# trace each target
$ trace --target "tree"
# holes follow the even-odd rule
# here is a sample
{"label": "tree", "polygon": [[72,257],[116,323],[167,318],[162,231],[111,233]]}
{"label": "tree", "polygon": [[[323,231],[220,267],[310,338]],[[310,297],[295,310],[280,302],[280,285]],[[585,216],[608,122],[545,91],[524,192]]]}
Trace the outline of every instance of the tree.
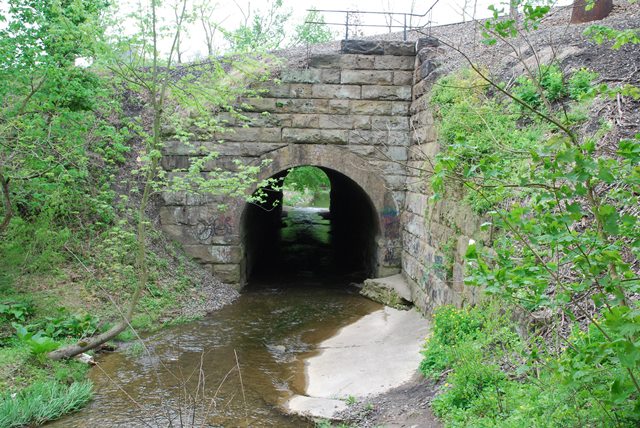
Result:
{"label": "tree", "polygon": [[[134,37],[123,36],[125,31],[116,31],[105,47],[105,56],[97,62],[106,67],[118,83],[134,93],[145,105],[145,112],[135,119],[133,125],[141,142],[137,173],[139,177],[139,196],[134,199],[136,205],[132,220],[135,228],[136,250],[131,263],[135,267],[136,283],[124,309],[119,309],[120,319],[107,331],[90,338],[56,350],[47,355],[54,360],[68,358],[94,348],[112,339],[129,327],[139,301],[149,282],[147,235],[149,223],[146,213],[152,196],[160,192],[185,191],[218,195],[244,196],[245,189],[255,183],[260,165],[247,166],[236,163],[236,171],[216,169],[207,173],[203,172],[205,164],[218,156],[216,152],[203,153],[195,148],[193,154],[198,156],[182,174],[168,177],[160,167],[166,128],[173,128],[173,137],[187,143],[198,132],[211,135],[225,130],[215,119],[215,114],[223,110],[240,117],[232,105],[239,97],[248,93],[247,85],[263,75],[264,66],[256,60],[239,59],[243,67],[237,67],[233,59],[220,59],[225,63],[211,62],[192,65],[187,70],[176,67],[178,42],[188,17],[187,0],[181,0],[175,14],[175,24],[169,33],[170,48],[166,56],[160,52],[162,33],[158,0],[150,0],[136,15],[140,30]],[[255,198],[263,196],[259,191]]]}
{"label": "tree", "polygon": [[210,57],[214,56],[216,52],[214,40],[219,26],[223,24],[226,19],[218,20],[214,19],[214,13],[218,4],[207,0],[203,0],[196,4],[196,16],[204,32],[208,56]]}
{"label": "tree", "polygon": [[183,41],[188,34],[189,24],[195,23],[196,15],[195,11],[190,7],[185,9],[184,15],[182,15],[183,7],[183,2],[180,0],[172,0],[169,6],[172,9],[174,20],[170,25],[170,28],[181,26],[181,29],[176,40],[175,52],[176,54],[176,62],[180,65],[183,61],[184,49],[185,49]]}
{"label": "tree", "polygon": [[286,36],[285,25],[291,14],[291,10],[283,10],[283,0],[269,0],[267,4],[268,9],[263,11],[259,10],[252,14],[250,2],[247,5],[247,11],[240,9],[245,18],[238,29],[231,31],[225,31],[224,36],[230,44],[230,51],[238,53],[245,53],[271,51],[280,48]]}
{"label": "tree", "polygon": [[301,166],[290,170],[284,180],[284,187],[301,192],[308,190],[314,193],[319,191],[328,189],[330,187],[330,183],[328,177],[320,168],[312,166]]}
{"label": "tree", "polygon": [[323,43],[333,40],[334,36],[329,27],[325,22],[324,16],[314,9],[312,9],[306,15],[303,23],[296,26],[294,39],[291,46],[301,45]]}
{"label": "tree", "polygon": [[[150,60],[149,69],[144,71],[140,74],[122,75],[135,85],[143,88],[151,109],[151,128],[145,141],[146,151],[146,156],[143,174],[144,178],[142,193],[136,213],[136,233],[137,251],[135,255],[135,264],[137,271],[137,282],[127,308],[123,311],[121,319],[117,322],[107,331],[83,341],[53,351],[48,354],[49,358],[56,360],[72,357],[92,349],[112,339],[129,327],[139,300],[147,284],[149,276],[147,257],[146,237],[147,229],[146,210],[152,193],[154,189],[154,181],[158,173],[158,168],[161,156],[160,150],[162,145],[161,132],[162,118],[171,76],[166,74],[166,70],[171,70],[176,53],[176,49],[186,14],[186,6],[187,0],[183,0],[178,9],[175,29],[170,50],[165,64],[161,64],[162,60],[159,50],[159,35],[158,2],[151,0],[149,4],[148,21],[142,24],[148,24],[148,33],[140,35],[142,40],[149,39]],[[147,53],[144,49],[141,53],[143,61]],[[121,67],[117,70],[132,70]]]}
{"label": "tree", "polygon": [[[85,180],[88,152],[99,137],[89,131],[100,124],[93,110],[104,93],[100,90],[99,77],[74,63],[80,58],[93,56],[96,48],[95,42],[103,30],[99,17],[107,2],[35,0],[23,1],[9,0],[5,28],[0,30],[0,179],[4,211],[3,219],[0,223],[0,233],[6,231],[15,212],[15,203],[23,216],[32,217],[46,213],[54,217],[60,213],[64,204],[50,199],[57,191],[61,191],[65,180]],[[69,205],[77,201],[68,200]]]}

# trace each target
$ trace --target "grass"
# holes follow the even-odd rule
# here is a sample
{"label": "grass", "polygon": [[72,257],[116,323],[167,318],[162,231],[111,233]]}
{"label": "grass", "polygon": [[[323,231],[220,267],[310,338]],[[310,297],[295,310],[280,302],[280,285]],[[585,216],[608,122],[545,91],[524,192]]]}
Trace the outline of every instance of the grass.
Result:
{"label": "grass", "polygon": [[70,386],[55,380],[45,380],[36,382],[17,393],[4,393],[0,398],[0,427],[8,427],[39,425],[45,422],[57,419],[63,415],[78,410],[88,403],[92,396],[92,384],[88,381],[74,382]]}

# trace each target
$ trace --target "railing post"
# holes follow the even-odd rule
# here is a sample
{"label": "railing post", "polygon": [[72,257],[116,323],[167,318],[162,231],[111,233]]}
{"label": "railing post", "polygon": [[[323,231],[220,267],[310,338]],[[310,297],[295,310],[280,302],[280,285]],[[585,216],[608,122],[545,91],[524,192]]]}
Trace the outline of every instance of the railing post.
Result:
{"label": "railing post", "polygon": [[404,16],[404,20],[403,35],[403,40],[406,41],[407,41],[407,16],[405,12]]}
{"label": "railing post", "polygon": [[350,14],[347,10],[346,15],[345,32],[345,40],[348,40],[349,36],[349,14]]}

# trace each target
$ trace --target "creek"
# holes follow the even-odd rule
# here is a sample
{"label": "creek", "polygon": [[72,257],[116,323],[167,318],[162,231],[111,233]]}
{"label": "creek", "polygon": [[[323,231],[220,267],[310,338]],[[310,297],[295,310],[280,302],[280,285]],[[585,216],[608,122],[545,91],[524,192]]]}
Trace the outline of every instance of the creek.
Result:
{"label": "creek", "polygon": [[97,365],[89,372],[95,388],[95,398],[86,408],[49,425],[64,427],[180,426],[263,426],[294,427],[313,426],[311,422],[286,413],[281,409],[292,396],[305,394],[305,361],[319,353],[318,345],[344,327],[367,315],[380,310],[382,306],[358,295],[357,288],[347,286],[354,278],[349,275],[331,275],[330,221],[326,219],[326,210],[315,208],[292,209],[284,219],[281,233],[283,266],[296,266],[296,271],[281,277],[270,275],[257,280],[233,303],[201,320],[161,330],[144,338],[145,349],[133,343],[128,350],[100,356]]}

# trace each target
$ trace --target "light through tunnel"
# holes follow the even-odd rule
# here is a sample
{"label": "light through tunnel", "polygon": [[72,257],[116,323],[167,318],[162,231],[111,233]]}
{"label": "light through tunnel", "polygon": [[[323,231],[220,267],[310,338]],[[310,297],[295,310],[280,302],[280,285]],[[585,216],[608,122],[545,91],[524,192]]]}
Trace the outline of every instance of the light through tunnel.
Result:
{"label": "light through tunnel", "polygon": [[297,279],[316,280],[342,278],[345,283],[358,282],[374,274],[376,267],[376,239],[379,233],[379,228],[376,211],[369,197],[361,187],[347,176],[331,169],[311,166],[302,166],[280,172],[272,177],[271,185],[263,189],[265,197],[261,203],[247,203],[242,216],[242,238],[244,250],[243,268],[249,285],[256,281],[275,281],[285,279]]}

